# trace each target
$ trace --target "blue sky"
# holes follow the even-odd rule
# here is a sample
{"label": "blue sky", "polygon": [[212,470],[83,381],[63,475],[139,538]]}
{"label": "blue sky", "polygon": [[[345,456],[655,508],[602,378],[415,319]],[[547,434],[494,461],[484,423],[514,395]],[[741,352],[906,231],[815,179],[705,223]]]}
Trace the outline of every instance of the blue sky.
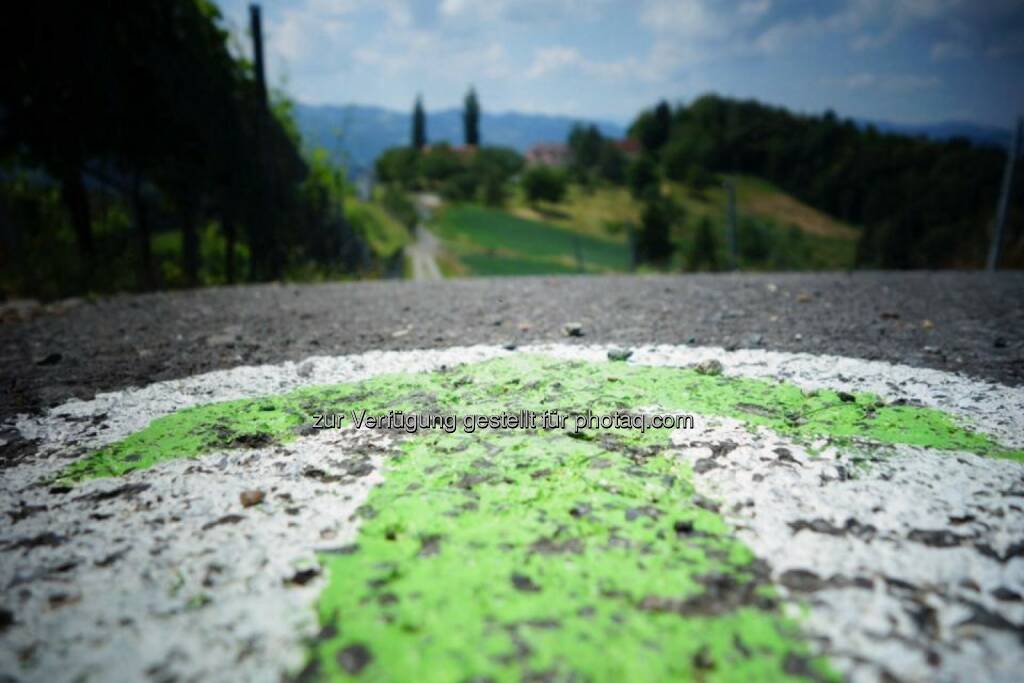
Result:
{"label": "blue sky", "polygon": [[[476,85],[484,108],[494,112],[512,110],[560,114],[625,122],[661,98],[683,102],[706,92],[753,98],[810,113],[832,108],[842,115],[910,123],[963,120],[1008,127],[1015,114],[1024,112],[1024,0],[491,0],[266,0],[262,3],[270,80],[301,102],[374,104],[404,111],[420,91],[429,110],[459,106],[469,84]],[[217,0],[238,49],[248,55],[247,0]]]}

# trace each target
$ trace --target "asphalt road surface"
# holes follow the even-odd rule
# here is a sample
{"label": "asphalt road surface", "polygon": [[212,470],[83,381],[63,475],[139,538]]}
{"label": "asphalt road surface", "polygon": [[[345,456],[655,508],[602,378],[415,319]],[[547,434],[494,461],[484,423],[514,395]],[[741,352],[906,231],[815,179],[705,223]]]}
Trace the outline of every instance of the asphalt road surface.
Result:
{"label": "asphalt road surface", "polygon": [[[0,532],[0,681],[303,680],[702,680],[717,673],[749,680],[1017,680],[1024,661],[1024,432],[1024,276],[970,273],[857,273],[628,277],[572,277],[240,287],[0,308],[0,511],[9,521]],[[526,415],[551,410],[556,426],[533,426]],[[400,421],[418,413],[429,422],[412,429]],[[383,424],[359,426],[367,414]]]}
{"label": "asphalt road surface", "polygon": [[[111,297],[94,302],[64,302],[25,313],[27,321],[10,314],[0,328],[0,422],[16,413],[37,411],[75,397],[241,365],[253,365],[379,349],[422,349],[481,343],[510,344],[560,340],[574,343],[685,344],[832,354],[954,371],[1012,386],[1024,384],[1024,273],[856,273],[826,274],[760,274],[635,277],[538,277],[415,282],[391,281],[312,285],[263,285]],[[563,328],[569,322],[581,323],[583,337],[566,339]]]}

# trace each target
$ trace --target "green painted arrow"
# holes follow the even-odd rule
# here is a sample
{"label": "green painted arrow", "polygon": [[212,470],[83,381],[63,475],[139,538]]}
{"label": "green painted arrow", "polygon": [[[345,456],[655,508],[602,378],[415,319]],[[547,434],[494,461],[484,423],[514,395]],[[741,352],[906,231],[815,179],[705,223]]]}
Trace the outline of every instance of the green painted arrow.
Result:
{"label": "green painted arrow", "polygon": [[[473,433],[424,431],[403,439],[388,462],[385,481],[370,493],[356,545],[321,557],[330,580],[318,603],[322,627],[299,679],[332,680],[350,677],[381,681],[548,680],[777,680],[834,678],[824,661],[811,657],[795,623],[781,616],[766,570],[732,534],[726,522],[695,496],[689,467],[667,454],[668,430],[591,432],[482,430]],[[538,356],[516,355],[442,372],[384,376],[357,383],[299,390],[280,396],[207,405],[174,413],[68,467],[61,476],[68,481],[121,474],[173,458],[192,457],[224,447],[261,445],[292,439],[319,414],[399,410],[418,413],[492,414],[520,410],[607,413],[646,407],[739,419],[752,427],[765,426],[800,442],[821,438],[852,448],[906,444],[1020,460],[1024,457],[937,410],[886,404],[874,396],[802,391],[796,386],[764,380],[703,375],[691,370],[610,363],[571,363]]]}

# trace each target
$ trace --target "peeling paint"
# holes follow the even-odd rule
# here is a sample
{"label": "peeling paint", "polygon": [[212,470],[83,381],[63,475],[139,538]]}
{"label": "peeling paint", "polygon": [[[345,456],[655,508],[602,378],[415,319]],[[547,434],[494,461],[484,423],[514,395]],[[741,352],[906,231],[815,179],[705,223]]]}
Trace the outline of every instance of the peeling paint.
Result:
{"label": "peeling paint", "polygon": [[[19,469],[0,492],[5,502],[16,481],[61,475],[77,484],[72,496],[102,496],[105,510],[125,509],[167,495],[166,473],[175,472],[175,490],[187,490],[190,470],[208,471],[213,461],[265,459],[280,471],[300,451],[320,454],[292,476],[315,484],[321,504],[364,472],[362,461],[350,459],[332,432],[309,434],[311,416],[322,410],[501,412],[516,409],[610,412],[617,409],[695,412],[696,430],[567,434],[561,432],[381,433],[360,436],[390,443],[383,457],[383,477],[353,518],[323,517],[342,539],[318,554],[324,573],[305,568],[286,579],[281,596],[316,595],[319,636],[304,630],[307,669],[295,667],[297,651],[253,642],[238,653],[238,668],[217,668],[234,657],[215,654],[234,638],[211,638],[207,623],[229,623],[217,588],[180,596],[194,629],[173,636],[141,611],[138,617],[169,640],[153,639],[135,654],[158,673],[271,680],[275,666],[311,679],[416,680],[449,680],[478,675],[498,680],[536,678],[760,680],[835,677],[873,681],[885,675],[946,680],[968,677],[1008,681],[1024,662],[1012,633],[1024,619],[1011,598],[1024,590],[1020,558],[1013,554],[1022,516],[1011,500],[1020,480],[1019,392],[916,369],[778,354],[679,348],[638,349],[630,363],[601,363],[605,350],[555,346],[539,357],[482,348],[309,361],[344,385],[312,387],[319,373],[270,368],[242,369],[150,388],[61,407],[47,424],[22,422],[23,433],[43,436],[42,458]],[[53,530],[59,545],[19,550],[21,567],[87,542],[69,507],[47,509],[32,498],[21,509],[44,509],[15,524],[16,541]],[[227,510],[196,527],[196,538],[230,539],[264,544],[261,523],[286,536],[272,505],[262,523],[258,506],[245,515]],[[55,664],[21,672],[29,680],[70,680],[77,668]],[[685,368],[710,356],[722,359],[726,374],[709,378]],[[153,402],[150,425],[129,413],[135,395]],[[89,444],[94,452],[67,466],[65,453],[73,443]],[[108,432],[85,432],[79,416],[102,417]],[[185,542],[166,561],[192,562]],[[97,636],[120,633],[112,612]],[[81,636],[60,646],[67,657],[85,644]],[[97,661],[93,673],[117,681],[112,668]],[[260,567],[242,561],[237,569],[258,580]],[[123,475],[130,491],[103,481]],[[431,373],[380,375],[383,368]],[[70,633],[88,622],[64,618]],[[239,522],[208,526],[233,514]],[[29,635],[16,621],[14,638]],[[61,581],[86,570],[74,566]],[[106,529],[100,518],[84,525]]]}
{"label": "peeling paint", "polygon": [[520,354],[440,373],[389,375],[368,380],[360,384],[307,388],[283,395],[213,404],[186,409],[158,419],[142,431],[100,450],[66,468],[61,478],[70,481],[99,476],[115,476],[171,458],[188,457],[223,448],[252,446],[268,440],[293,438],[303,427],[312,427],[317,413],[343,414],[350,411],[454,412],[464,414],[496,414],[510,410],[544,411],[555,408],[568,414],[632,411],[643,405],[739,419],[752,427],[766,426],[780,433],[807,440],[825,436],[835,443],[905,444],[945,450],[962,450],[1000,458],[1024,460],[1024,451],[1004,447],[989,437],[959,425],[951,417],[936,409],[885,402],[874,394],[823,390],[805,391],[791,384],[741,377],[702,374],[694,370],[632,365],[557,361],[533,355]]}

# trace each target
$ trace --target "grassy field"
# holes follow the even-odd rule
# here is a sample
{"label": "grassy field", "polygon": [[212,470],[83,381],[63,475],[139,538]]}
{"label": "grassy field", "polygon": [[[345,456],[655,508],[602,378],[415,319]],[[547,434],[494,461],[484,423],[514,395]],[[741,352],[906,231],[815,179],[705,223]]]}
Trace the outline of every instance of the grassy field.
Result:
{"label": "grassy field", "polygon": [[[574,184],[563,202],[531,205],[520,194],[513,197],[504,211],[471,205],[447,207],[440,212],[434,228],[450,250],[441,266],[445,275],[486,275],[578,272],[573,237],[578,240],[587,272],[626,271],[629,267],[628,234],[624,224],[640,225],[643,207],[625,188],[608,186],[588,190]],[[737,178],[737,208],[740,225],[740,267],[745,270],[794,270],[845,269],[853,267],[858,230],[805,204],[759,178],[741,177]],[[662,190],[685,208],[686,222],[672,236],[678,249],[671,268],[685,270],[687,254],[700,220],[707,218],[711,223],[716,241],[720,267],[727,263],[725,214],[727,198],[725,190],[717,185],[700,193],[681,183],[664,183]]]}
{"label": "grassy field", "polygon": [[[441,209],[433,224],[433,228],[451,254],[462,265],[461,274],[493,275],[567,273],[580,271],[577,252],[582,259],[583,270],[587,272],[611,272],[628,270],[629,252],[625,242],[571,230],[551,223],[522,218],[501,210],[472,205],[456,205]],[[443,267],[446,273],[458,273],[460,268]]]}
{"label": "grassy field", "polygon": [[[740,268],[746,270],[840,270],[853,268],[859,230],[801,202],[762,179],[740,176],[736,183],[736,197],[740,251]],[[676,232],[675,240],[683,254],[688,251],[699,222],[705,218],[711,221],[718,248],[718,261],[722,264],[727,262],[726,222],[727,193],[723,187],[716,186],[698,194],[683,184],[668,184],[665,190],[685,207],[687,214],[687,227]],[[754,237],[760,237],[762,255],[755,256]],[[744,245],[749,246],[745,254]]]}
{"label": "grassy field", "polygon": [[624,222],[638,222],[642,206],[633,199],[628,190],[622,187],[606,186],[588,192],[578,185],[572,185],[565,200],[559,204],[543,203],[537,206],[529,204],[521,194],[517,194],[510,203],[509,211],[519,217],[530,220],[547,222],[570,231],[619,243],[626,244],[625,232],[613,227]]}

